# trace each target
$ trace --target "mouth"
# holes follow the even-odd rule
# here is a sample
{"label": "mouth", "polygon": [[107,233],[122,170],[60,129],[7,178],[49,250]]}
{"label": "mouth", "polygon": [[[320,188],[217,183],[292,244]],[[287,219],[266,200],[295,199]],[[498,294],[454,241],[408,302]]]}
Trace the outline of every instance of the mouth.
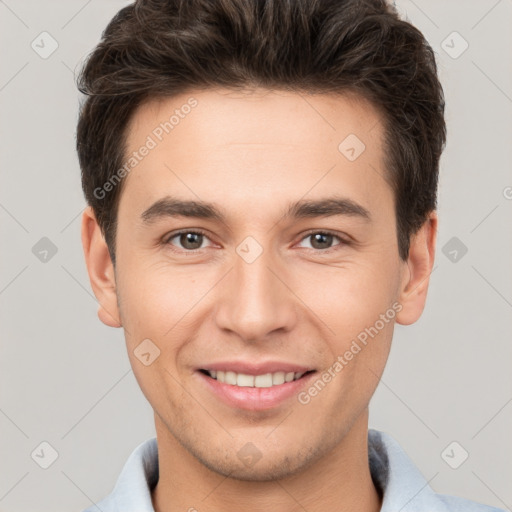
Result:
{"label": "mouth", "polygon": [[279,371],[271,373],[266,373],[257,375],[253,375],[226,370],[213,370],[201,369],[199,371],[208,377],[224,384],[239,387],[262,388],[269,388],[278,386],[298,380],[309,374],[314,373],[314,370],[299,372],[291,372]]}
{"label": "mouth", "polygon": [[317,371],[304,368],[292,368],[299,371],[288,371],[280,370],[262,373],[264,370],[254,371],[249,368],[244,371],[252,371],[252,373],[243,373],[230,370],[221,370],[222,366],[218,365],[216,369],[198,369],[195,373],[199,378],[200,385],[208,395],[233,409],[240,409],[248,411],[268,411],[289,405],[291,400],[304,388],[309,385]]}

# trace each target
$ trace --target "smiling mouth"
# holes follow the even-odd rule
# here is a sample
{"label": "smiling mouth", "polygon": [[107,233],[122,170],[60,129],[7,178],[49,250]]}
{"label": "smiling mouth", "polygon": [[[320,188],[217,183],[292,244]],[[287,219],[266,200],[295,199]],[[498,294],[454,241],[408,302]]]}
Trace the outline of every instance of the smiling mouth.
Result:
{"label": "smiling mouth", "polygon": [[209,377],[222,383],[238,387],[268,388],[281,385],[287,383],[298,380],[307,375],[314,372],[314,370],[303,372],[287,372],[281,371],[256,375],[243,374],[232,371],[211,370],[201,369],[200,372]]}

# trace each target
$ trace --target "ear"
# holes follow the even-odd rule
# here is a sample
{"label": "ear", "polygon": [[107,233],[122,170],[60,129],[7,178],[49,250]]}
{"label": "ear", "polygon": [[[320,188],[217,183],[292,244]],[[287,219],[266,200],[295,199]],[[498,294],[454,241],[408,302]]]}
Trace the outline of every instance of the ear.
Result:
{"label": "ear", "polygon": [[412,324],[420,318],[425,306],[429,282],[434,262],[438,224],[438,218],[436,212],[432,211],[428,218],[416,234],[411,237],[410,248],[400,292],[399,301],[402,306],[402,310],[396,315],[396,320],[399,324],[406,325]]}
{"label": "ear", "polygon": [[121,323],[118,308],[116,286],[114,269],[106,243],[92,208],[88,206],[83,213],[82,218],[81,235],[86,264],[92,289],[99,303],[98,317],[105,325],[113,327],[121,327]]}

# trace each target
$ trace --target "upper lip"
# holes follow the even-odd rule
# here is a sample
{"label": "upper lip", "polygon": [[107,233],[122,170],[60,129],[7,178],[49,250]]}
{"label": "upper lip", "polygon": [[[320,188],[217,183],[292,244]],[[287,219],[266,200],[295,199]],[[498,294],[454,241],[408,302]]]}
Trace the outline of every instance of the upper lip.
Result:
{"label": "upper lip", "polygon": [[259,362],[259,363],[244,361],[220,361],[222,362],[208,363],[198,368],[204,370],[229,371],[250,375],[260,375],[282,371],[287,373],[292,372],[297,373],[310,371],[314,369],[307,366],[287,362],[273,361]]}

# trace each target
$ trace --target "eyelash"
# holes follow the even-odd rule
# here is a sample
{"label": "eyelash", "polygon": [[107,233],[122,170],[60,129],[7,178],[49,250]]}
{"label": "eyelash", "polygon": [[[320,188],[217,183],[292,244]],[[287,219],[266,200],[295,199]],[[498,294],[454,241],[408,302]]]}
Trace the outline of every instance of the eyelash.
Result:
{"label": "eyelash", "polygon": [[[329,248],[325,249],[309,249],[315,252],[323,254],[331,253],[341,247],[350,245],[350,241],[342,237],[338,234],[329,230],[311,230],[302,235],[299,241],[300,242],[309,237],[315,234],[320,234],[329,235],[337,238],[340,243]],[[181,234],[199,234],[209,238],[207,233],[200,229],[185,229],[170,234],[164,241],[164,245],[172,246],[173,245],[169,242]],[[191,250],[181,249],[173,249],[172,250],[177,252],[186,253],[193,255],[202,250],[203,249],[195,249]]]}

